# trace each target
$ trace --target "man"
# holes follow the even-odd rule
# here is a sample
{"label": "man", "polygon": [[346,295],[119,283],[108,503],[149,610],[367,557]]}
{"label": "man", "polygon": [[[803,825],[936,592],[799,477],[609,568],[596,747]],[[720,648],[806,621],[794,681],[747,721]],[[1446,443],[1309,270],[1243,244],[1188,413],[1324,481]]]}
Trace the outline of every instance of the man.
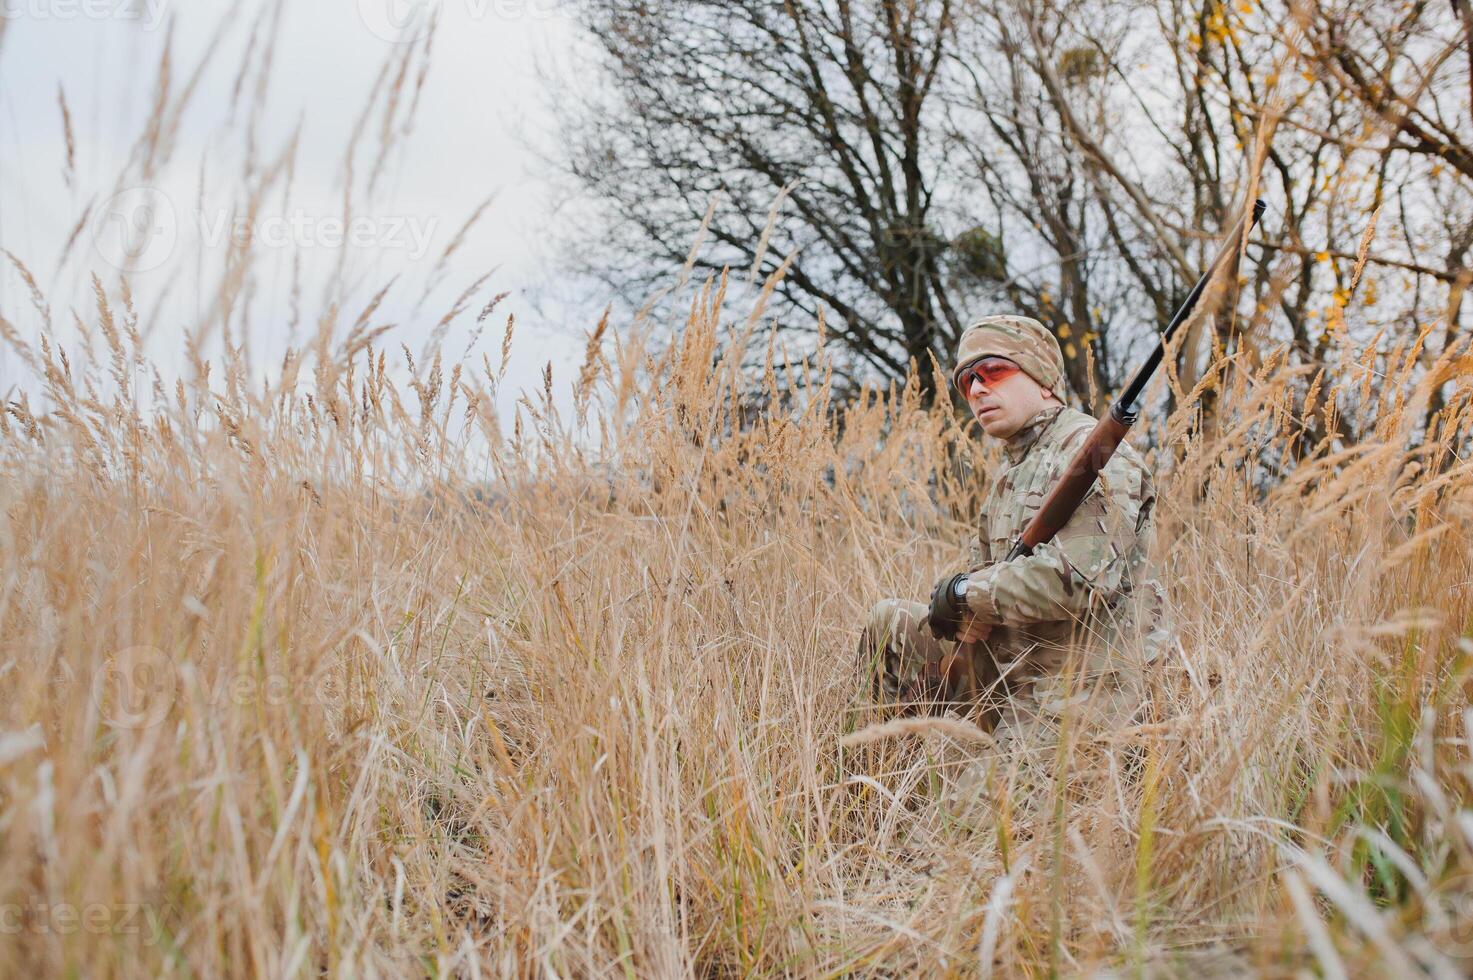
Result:
{"label": "man", "polygon": [[989,316],[967,327],[960,340],[953,380],[986,435],[1004,442],[1005,464],[989,486],[965,573],[945,576],[934,591],[932,604],[886,599],[872,608],[859,647],[873,681],[873,697],[882,707],[906,713],[953,708],[973,715],[992,728],[994,739],[1003,746],[1023,740],[1039,748],[1052,743],[1069,717],[1097,728],[1130,725],[1140,706],[1144,663],[1156,657],[1165,635],[1161,590],[1147,571],[1154,489],[1144,462],[1134,449],[1122,443],[1077,511],[1051,542],[1038,546],[1030,557],[1002,561],[1094,425],[1095,419],[1062,403],[1063,359],[1056,339],[1036,320],[1021,316]]}

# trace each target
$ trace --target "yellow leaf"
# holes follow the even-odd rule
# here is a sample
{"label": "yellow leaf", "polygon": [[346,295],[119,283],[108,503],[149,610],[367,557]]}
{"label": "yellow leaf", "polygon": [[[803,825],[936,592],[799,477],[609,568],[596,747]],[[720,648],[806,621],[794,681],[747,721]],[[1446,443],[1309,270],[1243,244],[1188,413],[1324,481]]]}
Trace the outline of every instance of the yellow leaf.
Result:
{"label": "yellow leaf", "polygon": [[1316,252],[1315,257],[1316,261],[1323,263],[1329,261],[1330,255],[1328,251],[1322,251]]}
{"label": "yellow leaf", "polygon": [[1071,359],[1076,357],[1077,352],[1074,344],[1071,342],[1064,346],[1064,352],[1067,357]]}
{"label": "yellow leaf", "polygon": [[1059,326],[1057,330],[1057,336],[1061,339],[1068,339],[1071,335],[1071,330],[1068,323],[1064,323]]}

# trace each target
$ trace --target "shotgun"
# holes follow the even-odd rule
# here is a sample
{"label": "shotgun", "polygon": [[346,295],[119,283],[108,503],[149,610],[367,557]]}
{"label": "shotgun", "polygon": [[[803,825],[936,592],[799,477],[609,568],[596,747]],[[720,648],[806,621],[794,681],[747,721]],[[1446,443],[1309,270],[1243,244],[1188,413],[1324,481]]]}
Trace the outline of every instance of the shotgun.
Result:
{"label": "shotgun", "polygon": [[[1163,359],[1167,347],[1178,330],[1190,317],[1209,284],[1221,269],[1235,261],[1248,232],[1266,210],[1266,203],[1259,198],[1234,226],[1219,252],[1193,287],[1160,336],[1154,349],[1112,405],[1105,418],[1098,422],[1003,560],[1008,561],[1031,555],[1038,545],[1048,542],[1070,519],[1092,488],[1100,471],[1105,467],[1138,418],[1139,412],[1138,400]],[[941,679],[948,689],[953,687],[976,652],[976,641],[962,643],[939,664]]]}

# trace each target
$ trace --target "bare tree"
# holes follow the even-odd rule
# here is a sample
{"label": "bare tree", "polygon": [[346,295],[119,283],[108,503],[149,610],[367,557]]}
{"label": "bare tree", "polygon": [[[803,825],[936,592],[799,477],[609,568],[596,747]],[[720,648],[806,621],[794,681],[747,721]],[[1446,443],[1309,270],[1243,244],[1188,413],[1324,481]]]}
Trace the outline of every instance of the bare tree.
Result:
{"label": "bare tree", "polygon": [[[1446,327],[1443,348],[1460,333],[1466,290],[1473,277],[1470,252],[1473,248],[1473,8],[1467,0],[1389,5],[1359,0],[1318,0],[1295,10],[1304,37],[1302,56],[1336,98],[1357,108],[1356,128],[1339,134],[1347,148],[1379,136],[1381,143],[1375,204],[1391,204],[1405,252],[1386,261],[1380,248],[1373,260],[1415,275],[1419,300],[1426,281],[1436,284],[1432,292],[1445,298],[1441,311]],[[1435,399],[1429,411],[1436,412],[1442,403]]]}
{"label": "bare tree", "polygon": [[[939,101],[954,31],[952,0],[851,0],[646,3],[642,0],[581,0],[574,5],[594,44],[594,63],[587,75],[601,91],[562,107],[565,162],[612,230],[607,246],[591,262],[621,283],[644,287],[683,263],[711,202],[717,201],[697,267],[771,273],[789,253],[794,258],[779,286],[784,329],[798,333],[814,331],[821,308],[845,352],[838,370],[850,379],[904,377],[914,360],[930,393],[929,357],[950,349],[967,316],[952,300],[947,257],[962,179],[941,138]],[[763,236],[763,218],[781,194],[783,213],[770,243]]]}

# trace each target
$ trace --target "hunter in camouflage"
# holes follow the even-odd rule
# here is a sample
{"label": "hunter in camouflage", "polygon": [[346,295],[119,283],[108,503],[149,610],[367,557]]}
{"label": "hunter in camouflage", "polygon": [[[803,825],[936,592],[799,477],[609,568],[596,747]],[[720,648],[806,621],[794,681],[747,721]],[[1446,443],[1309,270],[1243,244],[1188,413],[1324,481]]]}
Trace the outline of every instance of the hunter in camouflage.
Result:
{"label": "hunter in camouflage", "polygon": [[[983,428],[1004,440],[1004,465],[991,482],[969,551],[963,603],[974,624],[970,637],[982,637],[972,661],[943,681],[937,667],[959,644],[932,636],[926,603],[889,599],[872,607],[859,647],[879,706],[898,712],[957,710],[985,724],[1003,750],[1052,745],[1066,718],[1076,719],[1071,729],[1130,726],[1141,709],[1144,665],[1158,656],[1167,636],[1162,593],[1147,566],[1154,492],[1149,472],[1137,451],[1122,443],[1082,505],[1055,538],[1022,559],[1002,560],[1093,426],[1094,418],[1062,404],[1063,360],[1057,341],[1038,321],[1022,316],[993,316],[970,325],[961,337],[954,380],[968,385],[963,391]],[[990,386],[973,365],[989,366],[997,383]],[[1012,425],[1004,419],[1009,398],[1014,399]]]}

